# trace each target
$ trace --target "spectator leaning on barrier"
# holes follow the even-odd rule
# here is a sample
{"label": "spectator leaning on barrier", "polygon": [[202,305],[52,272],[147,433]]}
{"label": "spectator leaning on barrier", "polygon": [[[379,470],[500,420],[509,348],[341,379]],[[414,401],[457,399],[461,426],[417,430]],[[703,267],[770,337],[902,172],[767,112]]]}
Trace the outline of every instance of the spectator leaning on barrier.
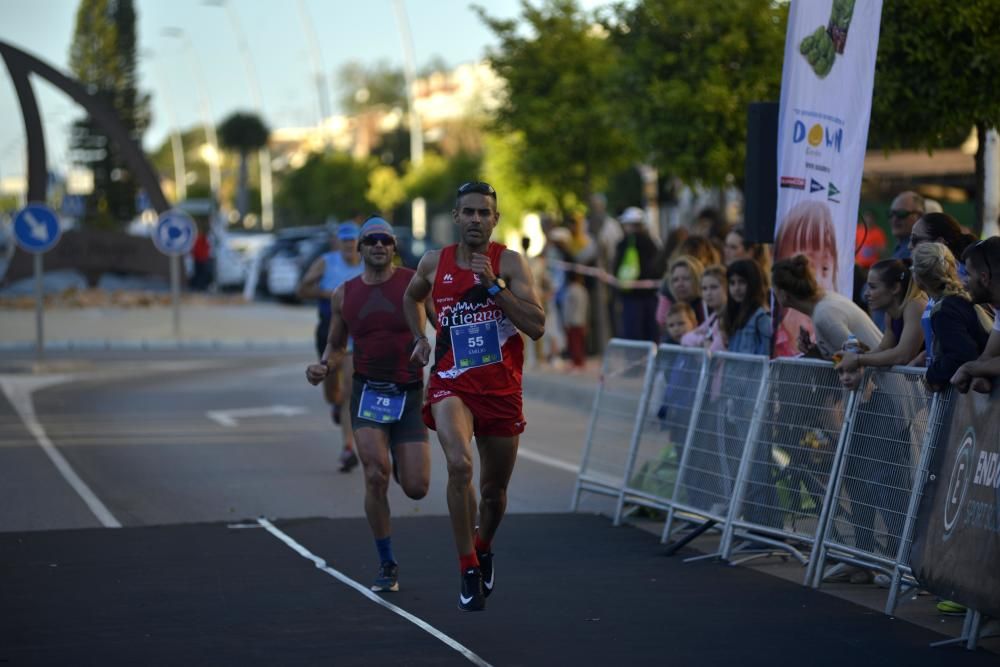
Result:
{"label": "spectator leaning on barrier", "polygon": [[[853,439],[844,459],[843,477],[845,490],[850,498],[850,520],[854,527],[854,545],[870,553],[895,557],[907,512],[910,468],[910,422],[894,394],[882,390],[875,375],[865,384],[863,368],[857,367],[851,369],[841,363],[837,368],[839,380],[844,388],[852,392],[858,391],[859,406],[853,429]],[[870,583],[873,573],[859,568],[849,568],[843,572],[851,583]],[[875,528],[876,514],[881,515],[885,532],[877,534]],[[863,354],[869,353],[869,347],[857,342]],[[844,347],[842,355],[855,354]]]}
{"label": "spectator leaning on barrier", "polygon": [[923,243],[913,249],[913,278],[935,303],[930,317],[933,334],[933,361],[927,368],[925,379],[927,386],[935,392],[945,388],[952,377],[961,365],[978,357],[986,346],[987,334],[967,293],[958,276],[956,260],[946,246],[940,243]]}
{"label": "spectator leaning on barrier", "polygon": [[657,295],[655,287],[632,287],[628,283],[637,280],[658,280],[663,273],[659,245],[649,235],[644,211],[637,207],[628,207],[619,218],[625,229],[625,237],[617,246],[611,273],[621,283],[617,291],[621,307],[620,318],[617,329],[621,338],[657,342],[659,335],[656,319]]}
{"label": "spectator leaning on barrier", "polygon": [[870,348],[876,347],[881,339],[881,333],[866,313],[849,299],[832,290],[826,290],[818,286],[809,259],[802,254],[776,262],[772,270],[772,281],[775,298],[780,306],[796,310],[811,318],[816,332],[816,345],[811,344],[807,330],[799,328],[799,349],[802,354],[831,359],[851,333]]}
{"label": "spectator leaning on barrier", "polygon": [[993,379],[1000,376],[1000,237],[995,236],[975,243],[966,248],[962,257],[968,276],[967,289],[973,301],[978,304],[987,303],[991,305],[996,313],[992,329],[984,350],[978,359],[962,364],[952,377],[951,382],[961,392],[967,392],[969,388],[986,394],[992,390]]}
{"label": "spectator leaning on barrier", "polygon": [[767,292],[760,269],[754,261],[748,259],[733,262],[727,270],[728,299],[722,319],[722,328],[726,338],[726,349],[731,352],[761,355],[771,355],[773,336],[772,322],[767,304]]}
{"label": "spectator leaning on barrier", "polygon": [[[962,256],[963,250],[977,239],[971,235],[965,234],[957,220],[951,216],[943,213],[932,212],[924,214],[913,226],[909,239],[909,247],[911,252],[921,244],[933,242],[943,243],[956,259]],[[925,339],[924,353],[914,360],[911,365],[930,366],[933,362],[933,334],[930,322],[930,314],[935,304],[933,297],[929,297],[921,321]],[[964,265],[958,264],[958,277],[964,281],[966,277]]]}
{"label": "spectator leaning on barrier", "polygon": [[[707,316],[704,321],[693,330],[684,335],[681,340],[681,344],[688,347],[703,347],[710,351],[725,350],[725,341],[720,328],[720,318],[726,305],[727,292],[726,285],[726,269],[721,265],[713,265],[705,269],[701,276],[700,286],[702,303],[707,311]],[[669,313],[673,311],[673,305],[667,316],[669,325]]]}
{"label": "spectator leaning on barrier", "polygon": [[887,325],[878,348],[873,352],[861,353],[845,352],[837,368],[847,372],[857,370],[864,366],[880,367],[909,364],[921,351],[924,343],[920,320],[928,299],[912,279],[908,263],[897,259],[887,259],[876,263],[869,272],[866,287],[867,299],[871,307],[885,312],[888,318]]}

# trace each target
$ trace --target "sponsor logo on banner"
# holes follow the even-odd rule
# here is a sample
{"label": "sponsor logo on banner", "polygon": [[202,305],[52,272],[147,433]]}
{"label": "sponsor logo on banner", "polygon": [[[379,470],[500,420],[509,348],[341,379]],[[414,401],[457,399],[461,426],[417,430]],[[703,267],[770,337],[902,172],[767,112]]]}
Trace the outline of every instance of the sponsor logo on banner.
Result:
{"label": "sponsor logo on banner", "polygon": [[804,190],[806,182],[804,178],[794,177],[782,176],[780,180],[780,187],[785,188],[792,188],[802,190]]}
{"label": "sponsor logo on banner", "polygon": [[840,199],[834,198],[839,196],[840,191],[831,181],[828,186],[828,201],[835,203],[840,203]]}
{"label": "sponsor logo on banner", "polygon": [[944,516],[944,541],[949,539],[961,516],[972,474],[971,464],[975,450],[975,430],[970,427],[965,433],[955,459],[945,499]]}
{"label": "sponsor logo on banner", "polygon": [[825,190],[826,188],[824,185],[815,179],[811,178],[810,181],[810,193],[813,193],[819,191]]}

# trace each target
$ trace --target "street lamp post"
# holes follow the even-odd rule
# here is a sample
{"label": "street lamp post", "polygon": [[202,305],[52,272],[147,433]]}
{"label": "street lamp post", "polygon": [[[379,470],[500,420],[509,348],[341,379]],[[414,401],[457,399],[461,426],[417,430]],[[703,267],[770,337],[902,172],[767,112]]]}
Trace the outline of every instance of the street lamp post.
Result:
{"label": "street lamp post", "polygon": [[324,125],[325,121],[330,115],[329,95],[319,42],[311,20],[304,0],[298,0],[297,4],[300,20],[309,45],[310,57],[314,71],[314,80],[317,95],[319,118],[318,127],[323,137],[325,146],[329,144]]}
{"label": "street lamp post", "polygon": [[[224,7],[233,29],[245,68],[254,104],[258,113],[263,119],[264,113],[262,97],[258,80],[250,51],[236,13],[231,4],[223,0],[204,0],[204,4],[219,7]],[[274,225],[273,202],[273,190],[271,164],[271,156],[269,148],[266,144],[258,153],[258,158],[260,169],[261,203],[262,207],[261,226],[263,230],[270,231]]]}
{"label": "street lamp post", "polygon": [[210,187],[214,202],[218,203],[221,184],[221,176],[218,158],[219,152],[218,140],[212,114],[210,102],[207,92],[202,69],[190,39],[182,29],[177,27],[166,27],[161,31],[164,36],[181,40],[188,57],[198,92],[203,128],[207,141],[213,152],[212,158],[205,160],[209,168]]}
{"label": "street lamp post", "polygon": [[[414,49],[407,15],[402,0],[393,0],[393,6],[399,32],[404,59],[404,70],[407,92],[407,102],[409,110],[410,146],[411,162],[414,167],[419,167],[423,159],[424,146],[421,120],[415,106],[415,94],[416,72]],[[411,204],[411,214],[412,234],[415,241],[422,242],[426,235],[426,203],[422,197],[416,197]]]}
{"label": "street lamp post", "polygon": [[144,50],[143,54],[152,60],[163,89],[163,104],[168,122],[172,129],[171,134],[171,150],[174,170],[175,190],[175,202],[187,199],[186,182],[186,167],[183,142],[176,116],[170,101],[171,96],[161,63],[152,50]]}

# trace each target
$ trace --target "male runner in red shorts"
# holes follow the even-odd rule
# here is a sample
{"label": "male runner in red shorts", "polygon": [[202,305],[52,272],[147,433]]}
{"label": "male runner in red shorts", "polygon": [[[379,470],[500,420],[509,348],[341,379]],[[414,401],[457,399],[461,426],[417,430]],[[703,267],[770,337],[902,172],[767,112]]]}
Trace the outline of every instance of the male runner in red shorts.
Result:
{"label": "male runner in red shorts", "polygon": [[[471,182],[459,187],[453,217],[460,230],[460,243],[424,255],[404,296],[404,311],[416,344],[411,358],[424,366],[429,360],[430,345],[425,335],[424,302],[431,295],[436,315],[435,362],[431,371],[423,413],[424,423],[436,430],[448,464],[447,498],[462,575],[459,609],[470,611],[482,610],[495,582],[491,543],[506,508],[506,491],[516,458],[519,436],[525,425],[522,409],[522,387],[523,343],[518,329],[537,341],[543,334],[545,317],[525,258],[489,239],[499,219],[496,191],[487,183]],[[474,490],[471,439],[475,436],[481,464],[477,530],[477,495]]]}
{"label": "male runner in red shorts", "polygon": [[396,240],[391,226],[381,218],[372,216],[361,227],[358,243],[364,266],[363,273],[336,288],[331,298],[331,315],[328,341],[320,362],[309,366],[306,371],[308,382],[317,386],[345,353],[348,334],[354,339],[354,371],[350,408],[355,444],[365,475],[365,511],[376,542],[381,567],[371,590],[385,592],[398,590],[398,568],[392,549],[390,530],[390,510],[387,497],[390,470],[408,497],[419,500],[427,493],[430,474],[430,449],[427,429],[421,419],[423,375],[421,366],[411,362],[412,338],[402,309],[403,295],[414,272],[410,269],[392,267]]}

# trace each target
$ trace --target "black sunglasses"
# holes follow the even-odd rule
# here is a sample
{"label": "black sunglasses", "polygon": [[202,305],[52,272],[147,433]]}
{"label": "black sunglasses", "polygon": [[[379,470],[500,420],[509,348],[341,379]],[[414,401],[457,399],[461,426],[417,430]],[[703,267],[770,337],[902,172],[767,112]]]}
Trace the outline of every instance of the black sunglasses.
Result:
{"label": "black sunglasses", "polygon": [[902,219],[921,212],[918,211],[899,210],[894,209],[889,211],[889,217],[894,218]]}
{"label": "black sunglasses", "polygon": [[461,185],[457,191],[457,196],[460,196],[471,193],[481,194],[491,196],[495,199],[497,195],[495,189],[487,183],[478,181],[468,182]]}
{"label": "black sunglasses", "polygon": [[365,236],[361,241],[361,245],[374,246],[379,243],[386,247],[395,245],[395,240],[392,236],[385,234],[374,233]]}

